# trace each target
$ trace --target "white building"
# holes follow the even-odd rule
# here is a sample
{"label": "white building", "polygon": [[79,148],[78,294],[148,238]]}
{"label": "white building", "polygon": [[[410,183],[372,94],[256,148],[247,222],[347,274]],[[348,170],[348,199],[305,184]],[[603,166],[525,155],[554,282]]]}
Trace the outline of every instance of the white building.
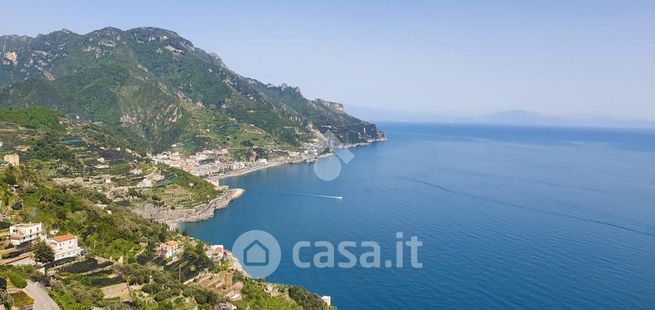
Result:
{"label": "white building", "polygon": [[331,306],[331,296],[323,296],[322,295],[321,300],[324,302],[329,306]]}
{"label": "white building", "polygon": [[137,184],[137,188],[149,188],[153,185],[151,180],[146,178]]}
{"label": "white building", "polygon": [[66,258],[79,256],[81,253],[81,249],[78,245],[78,241],[76,236],[71,234],[64,234],[66,235],[56,236],[48,240],[48,245],[53,249],[55,256],[55,260],[58,260]]}
{"label": "white building", "polygon": [[206,250],[206,254],[208,257],[218,261],[222,259],[224,256],[224,249],[223,245],[209,245]]}
{"label": "white building", "polygon": [[130,173],[134,175],[139,175],[143,174],[143,170],[138,168],[133,168],[135,169],[130,170]]}
{"label": "white building", "polygon": [[16,154],[9,154],[4,156],[4,160],[10,164],[14,166],[18,166],[20,163],[20,159],[18,155]]}
{"label": "white building", "polygon": [[170,258],[175,259],[177,256],[179,252],[179,245],[177,241],[172,240],[164,243],[160,244],[159,249],[159,255],[164,257],[166,258]]}
{"label": "white building", "polygon": [[231,164],[231,169],[234,170],[244,169],[246,165],[245,164],[244,162],[235,162]]}
{"label": "white building", "polygon": [[43,240],[45,237],[45,232],[44,234],[42,223],[24,223],[22,224],[12,225],[9,230],[10,238],[12,245],[16,246],[32,242],[36,240]]}

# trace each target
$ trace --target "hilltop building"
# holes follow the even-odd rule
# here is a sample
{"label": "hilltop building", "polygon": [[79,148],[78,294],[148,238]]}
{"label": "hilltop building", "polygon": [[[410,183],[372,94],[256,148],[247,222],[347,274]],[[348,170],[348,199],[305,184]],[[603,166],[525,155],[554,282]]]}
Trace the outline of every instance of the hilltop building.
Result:
{"label": "hilltop building", "polygon": [[45,232],[44,234],[42,223],[24,223],[22,224],[12,225],[9,230],[10,238],[12,245],[17,246],[26,244],[31,243],[38,240],[45,240]]}
{"label": "hilltop building", "polygon": [[4,156],[4,161],[5,161],[14,166],[18,166],[20,163],[20,159],[18,155],[16,154],[8,154]]}
{"label": "hilltop building", "polygon": [[329,306],[331,306],[331,296],[323,296],[322,295],[321,300],[324,302]]}
{"label": "hilltop building", "polygon": [[179,245],[177,241],[172,240],[164,243],[160,244],[159,249],[159,255],[165,258],[169,258],[174,259],[176,258],[179,252]]}
{"label": "hilltop building", "polygon": [[206,251],[206,255],[210,258],[216,261],[221,261],[224,257],[225,250],[224,249],[223,245],[209,245]]}
{"label": "hilltop building", "polygon": [[71,257],[76,257],[80,255],[82,251],[78,245],[78,241],[76,236],[71,234],[66,234],[64,235],[56,236],[46,242],[53,250],[55,254],[55,261],[58,260]]}

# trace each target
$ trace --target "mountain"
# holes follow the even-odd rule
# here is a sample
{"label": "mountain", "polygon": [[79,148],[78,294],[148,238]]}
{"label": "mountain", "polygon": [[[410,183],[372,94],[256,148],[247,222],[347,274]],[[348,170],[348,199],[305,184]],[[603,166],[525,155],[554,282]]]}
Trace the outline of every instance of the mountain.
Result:
{"label": "mountain", "polygon": [[[216,247],[172,230],[167,226],[142,217],[132,208],[145,204],[155,205],[158,213],[173,214],[172,210],[185,211],[206,210],[210,200],[228,193],[225,188],[218,188],[199,177],[163,164],[156,164],[125,146],[126,141],[93,123],[70,120],[42,106],[23,109],[0,109],[0,155],[17,154],[11,162],[0,159],[0,227],[7,236],[9,226],[24,223],[38,223],[54,239],[52,234],[76,236],[74,248],[83,248],[84,257],[58,259],[49,273],[48,295],[63,309],[232,309],[227,300],[240,309],[334,309],[322,301],[321,297],[300,287],[253,280],[244,275],[237,265],[229,263],[235,259],[230,252],[216,251]],[[17,247],[11,244],[8,235],[0,244],[0,278],[9,280],[14,287],[24,287],[26,279],[44,276],[36,270],[42,266],[31,261],[35,247],[28,241]],[[129,302],[102,293],[107,286],[132,284]],[[178,251],[174,259],[160,255],[159,249],[163,243],[175,244]],[[243,286],[240,300],[229,299],[235,291],[233,285],[240,282]],[[5,295],[0,301],[2,310],[12,299]],[[160,177],[148,186],[138,186],[154,179],[154,175]]]}
{"label": "mountain", "polygon": [[579,116],[560,116],[546,115],[534,112],[523,110],[509,110],[480,115],[454,114],[440,114],[428,111],[412,111],[369,107],[353,105],[348,107],[348,112],[354,116],[380,122],[388,121],[395,122],[430,122],[456,124],[477,124],[523,126],[554,126],[577,127],[603,127],[626,128],[655,128],[655,121],[644,119],[624,119],[609,117]]}
{"label": "mountain", "polygon": [[388,108],[371,107],[354,105],[349,105],[348,112],[354,116],[374,121],[408,122],[448,122],[452,120],[444,115],[427,111],[413,110],[404,109],[404,110]]}
{"label": "mountain", "polygon": [[479,116],[476,120],[477,122],[497,124],[518,125],[539,125],[546,124],[557,120],[555,118],[523,110],[510,110],[508,111],[502,111],[485,115]]}
{"label": "mountain", "polygon": [[230,70],[216,54],[206,52],[172,31],[153,27],[136,28],[125,31],[109,27],[83,35],[63,30],[33,37],[11,35],[0,37],[0,107],[15,108],[42,106],[72,118],[98,123],[129,141],[135,149],[158,151],[166,149],[172,144],[180,142],[233,149],[241,147],[294,148],[314,138],[317,132],[324,133],[330,129],[344,144],[363,143],[383,139],[385,135],[375,125],[347,115],[339,104],[323,100],[310,100],[303,97],[299,89],[285,85],[275,86],[242,76]]}

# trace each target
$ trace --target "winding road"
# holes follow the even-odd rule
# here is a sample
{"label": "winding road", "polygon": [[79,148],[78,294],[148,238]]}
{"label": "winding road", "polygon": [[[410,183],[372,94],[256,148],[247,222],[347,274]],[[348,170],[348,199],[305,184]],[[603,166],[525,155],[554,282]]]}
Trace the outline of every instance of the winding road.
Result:
{"label": "winding road", "polygon": [[45,290],[40,284],[30,281],[29,280],[26,287],[24,290],[30,297],[34,299],[34,310],[60,310],[60,308],[57,304],[48,294]]}

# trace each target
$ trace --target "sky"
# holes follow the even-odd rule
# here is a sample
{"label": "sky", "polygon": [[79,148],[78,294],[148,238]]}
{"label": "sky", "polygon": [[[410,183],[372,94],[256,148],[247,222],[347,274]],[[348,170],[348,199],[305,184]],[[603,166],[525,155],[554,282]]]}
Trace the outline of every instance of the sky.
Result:
{"label": "sky", "polygon": [[65,28],[78,33],[85,33],[108,26],[126,29],[142,26],[155,26],[173,30],[206,51],[218,53],[229,67],[238,73],[267,83],[297,85],[306,97],[327,99],[359,106],[436,113],[448,115],[476,115],[511,110],[525,110],[547,115],[584,116],[655,120],[655,1],[539,1],[279,1],[12,1],[2,0],[0,12],[0,34],[21,34],[33,36]]}

